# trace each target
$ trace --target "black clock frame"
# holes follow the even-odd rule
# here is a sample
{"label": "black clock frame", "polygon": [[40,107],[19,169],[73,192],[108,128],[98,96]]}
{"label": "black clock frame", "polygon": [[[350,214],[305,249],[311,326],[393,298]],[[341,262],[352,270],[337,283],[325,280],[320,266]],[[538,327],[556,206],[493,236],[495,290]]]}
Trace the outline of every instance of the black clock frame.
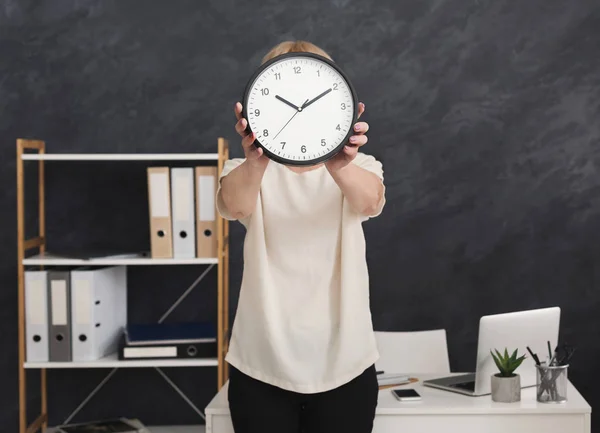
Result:
{"label": "black clock frame", "polygon": [[[314,58],[327,64],[338,72],[346,82],[351,94],[354,108],[351,126],[347,134],[338,146],[328,153],[315,159],[307,160],[293,160],[279,156],[270,151],[255,138],[254,145],[263,149],[264,154],[272,160],[285,165],[298,166],[309,166],[318,164],[327,161],[339,153],[348,142],[348,140],[353,133],[353,126],[356,122],[358,117],[358,99],[357,94],[353,85],[346,74],[337,64],[325,57],[314,53],[304,52],[292,52],[279,55],[262,64],[253,74],[246,85],[242,99],[243,103],[243,107],[242,114],[245,119],[248,119],[247,107],[251,89],[253,84],[259,75],[273,64],[287,58]],[[252,132],[249,121],[246,130],[248,133]]]}

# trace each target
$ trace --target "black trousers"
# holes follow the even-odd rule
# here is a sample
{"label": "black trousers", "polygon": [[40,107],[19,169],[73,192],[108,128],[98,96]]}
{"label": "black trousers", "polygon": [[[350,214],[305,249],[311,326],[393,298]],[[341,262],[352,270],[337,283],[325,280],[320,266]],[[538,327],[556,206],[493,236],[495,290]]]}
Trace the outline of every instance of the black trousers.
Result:
{"label": "black trousers", "polygon": [[378,399],[378,386],[375,367],[371,366],[353,380],[333,390],[314,394],[304,394],[288,391],[265,383],[250,377],[231,366],[228,396],[232,421],[235,433],[371,433]]}

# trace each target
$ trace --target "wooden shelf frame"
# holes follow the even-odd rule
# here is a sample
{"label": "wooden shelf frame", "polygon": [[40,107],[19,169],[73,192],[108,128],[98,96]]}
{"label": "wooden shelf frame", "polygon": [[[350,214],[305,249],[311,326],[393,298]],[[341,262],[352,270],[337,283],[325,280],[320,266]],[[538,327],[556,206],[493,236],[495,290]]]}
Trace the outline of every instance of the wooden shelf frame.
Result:
{"label": "wooden shelf frame", "polygon": [[216,161],[221,157],[219,153],[182,154],[173,153],[155,154],[150,154],[138,153],[134,154],[116,153],[87,153],[79,154],[59,153],[55,154],[41,153],[29,153],[21,155],[23,160],[64,161]]}
{"label": "wooden shelf frame", "polygon": [[[221,174],[225,161],[229,159],[229,147],[226,139],[218,137],[218,153],[214,154],[47,154],[45,141],[18,138],[16,143],[17,223],[18,297],[18,352],[19,362],[18,369],[19,391],[19,433],[45,432],[48,428],[48,417],[47,368],[113,368],[109,374],[76,410],[72,416],[101,388],[117,369],[122,367],[153,368],[201,415],[199,411],[193,404],[165,374],[159,367],[200,367],[217,366],[218,392],[228,379],[228,370],[224,359],[228,349],[229,329],[229,221],[217,215],[217,233],[218,257],[206,259],[192,259],[183,263],[176,260],[128,259],[84,260],[47,258],[43,257],[46,251],[46,222],[44,165],[46,161],[207,161],[217,161],[217,177]],[[65,266],[74,264],[114,265],[160,265],[183,264],[209,265],[209,269],[216,265],[218,274],[217,312],[218,352],[216,359],[194,360],[117,361],[108,357],[95,363],[69,363],[59,366],[54,363],[42,363],[38,365],[26,362],[25,307],[25,291],[24,282],[26,265],[52,265]],[[25,161],[37,161],[38,175],[38,236],[29,239],[25,238]],[[38,369],[40,376],[41,405],[39,414],[31,424],[27,423],[26,369]],[[182,296],[180,300],[202,279],[202,275]],[[37,255],[27,256],[29,250],[37,250]],[[175,306],[165,314],[169,314]]]}

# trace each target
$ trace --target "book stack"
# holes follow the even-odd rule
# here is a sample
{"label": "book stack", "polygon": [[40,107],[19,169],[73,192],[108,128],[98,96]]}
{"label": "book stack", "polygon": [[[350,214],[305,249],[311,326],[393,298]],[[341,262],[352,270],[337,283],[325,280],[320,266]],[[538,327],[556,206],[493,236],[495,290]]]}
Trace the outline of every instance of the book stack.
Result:
{"label": "book stack", "polygon": [[157,359],[178,359],[213,358],[217,356],[217,335],[216,328],[209,322],[189,322],[188,323],[154,324],[128,324],[122,336],[119,351],[119,359],[124,360]]}

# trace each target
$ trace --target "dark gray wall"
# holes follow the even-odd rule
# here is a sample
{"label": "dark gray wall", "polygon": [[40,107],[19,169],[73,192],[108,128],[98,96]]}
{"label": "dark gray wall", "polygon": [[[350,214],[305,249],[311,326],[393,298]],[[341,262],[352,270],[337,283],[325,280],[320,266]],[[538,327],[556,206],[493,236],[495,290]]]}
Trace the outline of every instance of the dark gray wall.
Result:
{"label": "dark gray wall", "polygon": [[[600,6],[596,0],[529,0],[525,3],[505,0],[269,1],[82,1],[44,2],[0,0],[0,286],[0,386],[0,431],[15,432],[17,423],[17,326],[15,182],[15,138],[30,137],[46,139],[49,152],[215,152],[217,136],[230,138],[234,156],[240,156],[232,109],[248,77],[269,47],[284,39],[310,39],[330,52],[349,74],[366,106],[365,119],[372,125],[367,151],[383,161],[389,202],[383,215],[365,225],[372,287],[372,310],[376,329],[382,330],[448,329],[452,370],[473,370],[478,318],[484,314],[555,305],[563,307],[561,338],[579,346],[570,377],[593,406],[600,404],[596,369],[600,356],[600,287],[600,125]],[[48,164],[48,234],[51,247],[101,243],[129,248],[144,248],[148,246],[144,164],[69,164]],[[196,423],[197,418],[152,370],[121,370],[78,419],[120,415],[138,416],[148,423]],[[130,316],[134,320],[156,320],[203,268],[182,268],[131,269]],[[53,423],[61,421],[108,371],[70,371],[49,371],[50,417]],[[203,408],[216,387],[214,369],[180,369],[167,372]],[[213,319],[215,314],[215,274],[174,314],[181,319]],[[241,273],[242,228],[234,223],[231,244],[232,313],[235,309]],[[35,217],[28,219],[29,233],[34,235]],[[39,401],[35,387],[30,400],[36,408]],[[33,203],[35,188],[29,188],[28,202]]]}

